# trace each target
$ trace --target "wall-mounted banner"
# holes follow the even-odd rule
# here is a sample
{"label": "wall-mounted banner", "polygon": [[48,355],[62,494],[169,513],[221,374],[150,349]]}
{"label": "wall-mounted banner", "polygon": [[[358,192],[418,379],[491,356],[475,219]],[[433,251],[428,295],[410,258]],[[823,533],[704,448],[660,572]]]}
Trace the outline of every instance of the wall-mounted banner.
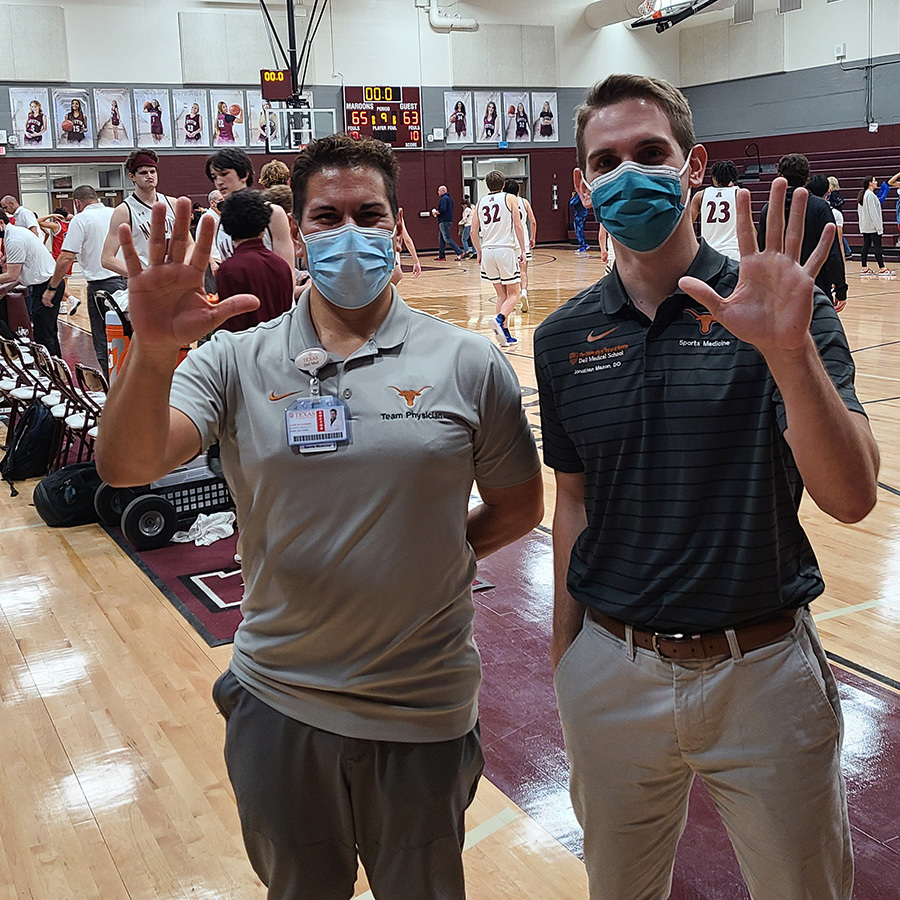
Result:
{"label": "wall-mounted banner", "polygon": [[528,92],[505,92],[503,96],[505,119],[505,134],[507,142],[526,142],[532,140],[531,131],[531,118]]}
{"label": "wall-mounted banner", "polygon": [[203,147],[210,147],[214,129],[209,110],[208,91],[199,89],[172,90],[172,106],[174,118],[174,132],[175,145],[180,148]]}
{"label": "wall-mounted banner", "polygon": [[57,146],[61,148],[73,148],[88,149],[93,147],[93,130],[91,116],[89,91],[75,88],[58,88],[51,91],[55,128],[54,135]]}
{"label": "wall-mounted banner", "polygon": [[133,120],[131,91],[121,88],[96,88],[93,92],[95,120],[97,128],[97,148],[118,146],[127,147],[135,147],[135,130]]}
{"label": "wall-mounted banner", "polygon": [[473,122],[472,109],[472,94],[469,90],[464,92],[452,91],[444,92],[445,117],[446,125],[446,143],[475,143],[476,128]]}
{"label": "wall-mounted banner", "polygon": [[48,89],[40,87],[30,88],[9,88],[9,94],[12,126],[12,130],[17,137],[19,149],[48,149],[54,146],[50,109],[50,95]]}
{"label": "wall-mounted banner", "polygon": [[502,113],[501,95],[499,91],[482,92],[477,90],[474,94],[473,125],[478,143],[496,144],[503,140],[503,127],[504,117]]}
{"label": "wall-mounted banner", "polygon": [[172,121],[169,94],[168,89],[153,88],[149,89],[137,89],[133,90],[137,140],[138,146],[154,149],[172,147]]}
{"label": "wall-mounted banner", "polygon": [[536,142],[558,142],[557,119],[557,92],[531,92],[532,114],[532,139]]}
{"label": "wall-mounted banner", "polygon": [[214,146],[246,146],[245,103],[243,91],[225,88],[210,91],[213,141]]}

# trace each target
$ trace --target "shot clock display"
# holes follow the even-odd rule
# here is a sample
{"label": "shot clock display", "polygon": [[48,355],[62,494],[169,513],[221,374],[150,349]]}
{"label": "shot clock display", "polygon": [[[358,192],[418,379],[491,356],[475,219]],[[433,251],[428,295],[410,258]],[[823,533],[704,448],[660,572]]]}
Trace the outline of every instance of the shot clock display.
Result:
{"label": "shot clock display", "polygon": [[290,74],[290,70],[284,70],[262,69],[260,73],[260,80],[262,99],[272,101],[285,101],[292,99],[292,88]]}
{"label": "shot clock display", "polygon": [[368,137],[383,141],[395,149],[421,149],[423,145],[419,87],[379,86],[368,86],[352,87],[344,86],[345,131],[352,137],[359,139]]}

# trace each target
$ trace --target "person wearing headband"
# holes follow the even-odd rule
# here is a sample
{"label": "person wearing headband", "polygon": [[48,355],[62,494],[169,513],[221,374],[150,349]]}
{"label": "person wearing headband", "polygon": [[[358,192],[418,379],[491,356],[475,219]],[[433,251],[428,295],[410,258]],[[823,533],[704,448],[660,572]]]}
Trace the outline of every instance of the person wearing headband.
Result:
{"label": "person wearing headband", "polygon": [[[305,247],[312,282],[293,309],[242,333],[218,331],[175,369],[179,346],[256,307],[257,297],[237,294],[214,305],[203,295],[202,278],[212,241],[212,222],[202,221],[190,266],[183,263],[190,201],[180,198],[168,257],[144,269],[122,227],[134,335],[124,366],[108,397],[97,443],[98,474],[110,485],[146,484],[218,441],[225,474],[236,502],[245,593],[230,666],[213,687],[214,700],[226,720],[226,753],[249,859],[272,900],[351,897],[360,859],[376,897],[463,900],[464,809],[472,802],[483,764],[476,713],[481,664],[473,639],[472,583],[476,560],[515,540],[540,522],[543,510],[540,465],[512,366],[487,338],[406,306],[391,281],[402,218],[396,197],[399,167],[391,149],[381,142],[333,135],[312,142],[295,160],[292,172],[294,238]],[[164,207],[154,208],[153,235],[162,237]],[[473,481],[483,502],[468,510]]]}
{"label": "person wearing headband", "polygon": [[591,900],[642,900],[669,897],[677,843],[686,824],[691,781],[702,779],[723,820],[751,895],[757,900],[850,900],[854,867],[840,759],[842,720],[836,686],[808,608],[825,586],[798,512],[804,488],[825,513],[845,523],[861,520],[875,504],[879,452],[853,385],[854,367],[839,317],[814,280],[835,236],[829,223],[805,264],[800,263],[807,190],[796,187],[785,226],[786,180],[776,177],[770,193],[765,251],[758,248],[747,190],[735,193],[739,262],[696,240],[687,206],[703,181],[707,152],[695,139],[690,108],[682,93],[664,81],[636,75],[613,75],[593,87],[576,113],[576,190],[611,237],[616,258],[612,273],[556,310],[536,329],[534,345],[545,463],[555,470],[557,488],[553,543],[556,576],[552,647],[556,695],[571,769],[570,796],[582,828]]}
{"label": "person wearing headband", "polygon": [[139,257],[145,266],[149,261],[149,239],[151,227],[151,212],[153,205],[160,201],[166,205],[166,235],[170,237],[174,223],[174,199],[158,192],[158,155],[153,149],[140,148],[130,153],[125,162],[126,172],[134,187],[133,193],[125,197],[124,201],[114,209],[101,258],[101,266],[123,277],[128,273],[120,254],[119,227],[123,224],[128,224],[134,237],[134,244]]}

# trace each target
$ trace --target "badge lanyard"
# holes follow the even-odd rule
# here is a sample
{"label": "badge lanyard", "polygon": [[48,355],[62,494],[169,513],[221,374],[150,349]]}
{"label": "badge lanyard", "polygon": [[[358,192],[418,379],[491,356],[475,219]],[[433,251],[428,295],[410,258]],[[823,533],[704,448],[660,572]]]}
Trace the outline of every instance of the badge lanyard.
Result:
{"label": "badge lanyard", "polygon": [[318,371],[327,363],[327,352],[320,348],[310,348],[300,353],[295,360],[296,368],[310,376],[309,398],[296,400],[285,412],[288,446],[296,453],[315,453],[335,451],[339,444],[348,444],[350,440],[347,407],[341,400],[335,397],[321,395]]}

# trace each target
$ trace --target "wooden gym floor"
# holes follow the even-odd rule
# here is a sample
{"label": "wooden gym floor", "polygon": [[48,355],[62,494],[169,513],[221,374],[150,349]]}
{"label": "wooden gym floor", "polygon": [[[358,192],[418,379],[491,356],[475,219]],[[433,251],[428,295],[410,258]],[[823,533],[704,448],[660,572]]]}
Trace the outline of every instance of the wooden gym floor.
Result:
{"label": "wooden gym floor", "polygon": [[[229,647],[209,648],[183,618],[98,526],[50,530],[37,518],[27,485],[17,499],[0,492],[0,900],[181,900],[251,900],[265,896],[245,858],[235,808],[222,757],[223,724],[209,697],[210,685],[229,661]],[[852,527],[831,521],[806,502],[803,517],[826,577],[826,592],[813,606],[827,650],[855,666],[900,683],[900,601],[894,587],[900,571],[900,455],[897,451],[900,395],[900,279],[859,279],[859,263],[849,262],[850,301],[841,315],[858,368],[857,385],[883,452],[878,506],[864,522]],[[586,898],[586,881],[581,863],[485,779],[470,813],[466,863],[471,900]],[[580,258],[570,247],[538,248],[531,269],[530,312],[513,316],[512,330],[521,343],[507,353],[521,380],[529,417],[540,437],[532,361],[532,332],[550,311],[603,274],[596,252]],[[418,280],[407,274],[399,289],[408,303],[487,335],[494,311],[493,288],[480,282],[474,261],[429,263]],[[88,323],[83,304],[66,330],[69,344]],[[554,498],[552,473],[545,471],[548,527]],[[370,896],[361,877],[358,895]]]}

